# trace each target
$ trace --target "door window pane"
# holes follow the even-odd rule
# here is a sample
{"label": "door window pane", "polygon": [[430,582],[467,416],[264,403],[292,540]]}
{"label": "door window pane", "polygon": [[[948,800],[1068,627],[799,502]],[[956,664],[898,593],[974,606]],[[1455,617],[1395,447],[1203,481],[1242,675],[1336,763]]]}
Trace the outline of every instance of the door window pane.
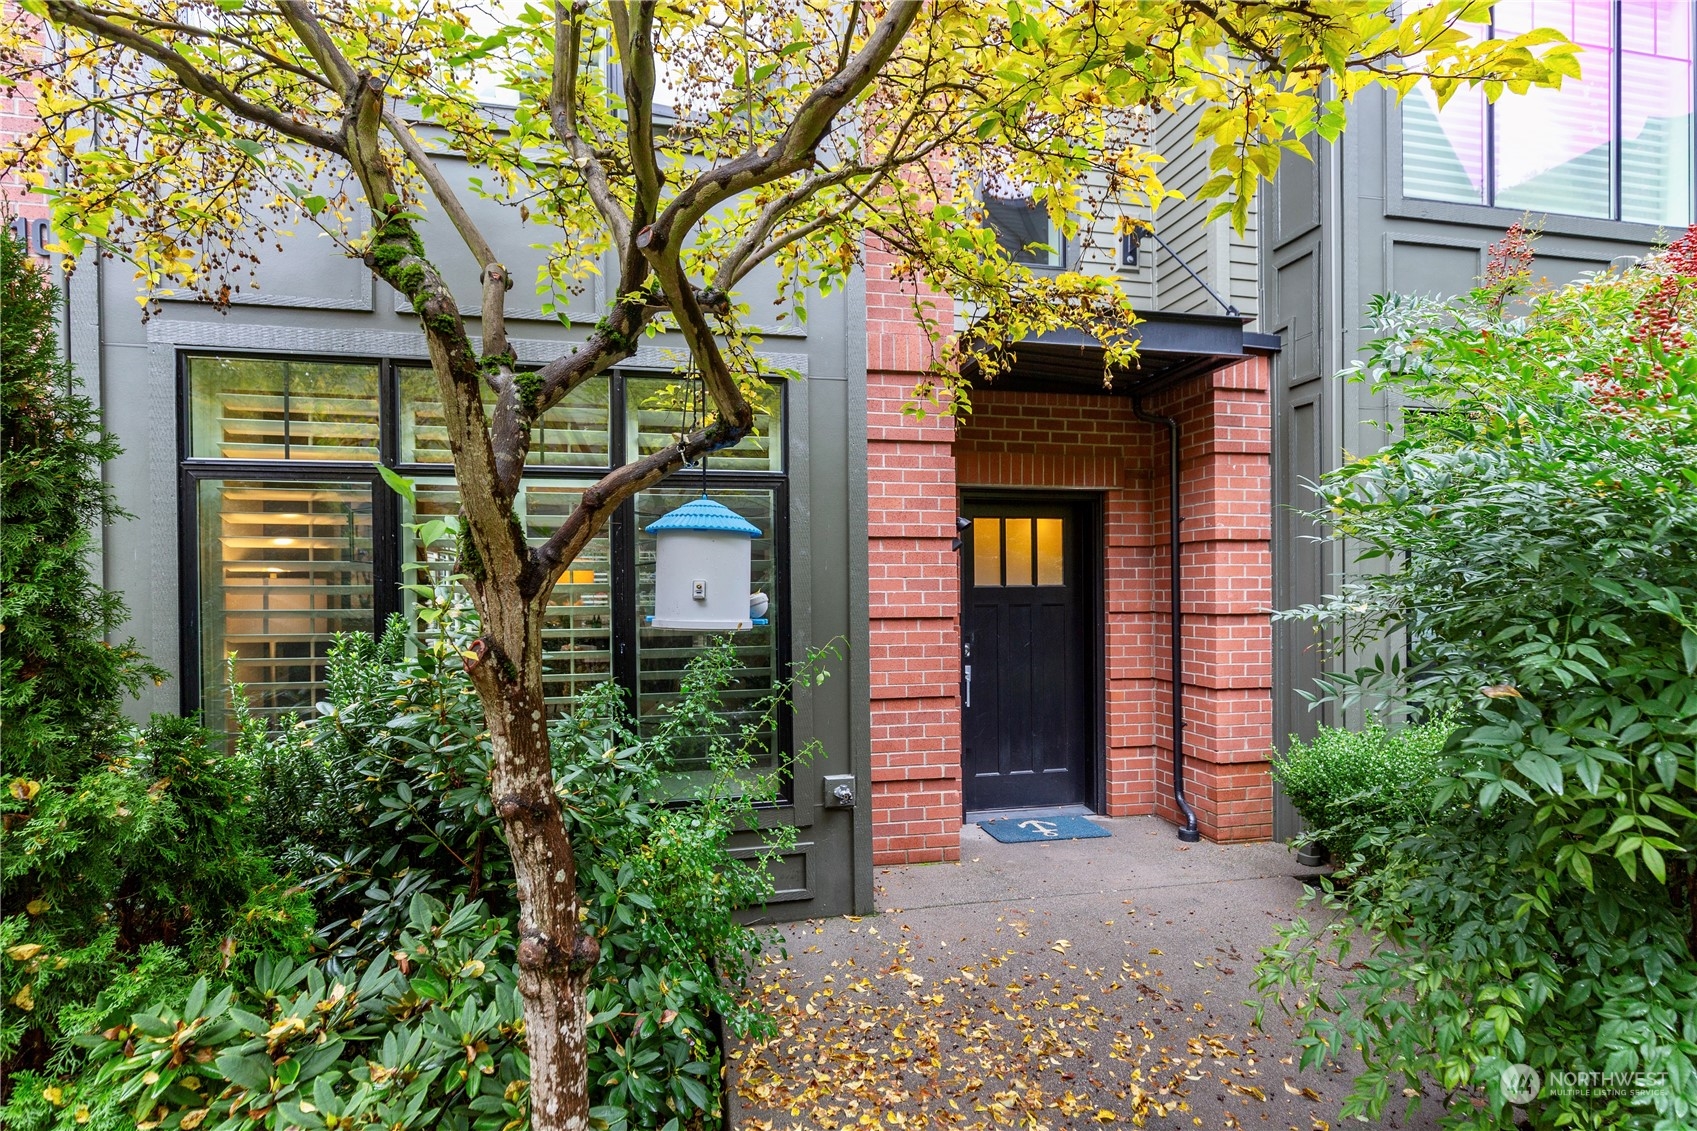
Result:
{"label": "door window pane", "polygon": [[372,494],[367,483],[289,483],[246,481],[202,481],[198,493],[202,703],[207,725],[217,730],[229,729],[226,658],[234,656],[235,674],[256,713],[267,718],[310,708],[322,694],[326,658],[337,632],[373,631]]}
{"label": "door window pane", "polygon": [[373,461],[378,455],[378,371],[375,365],[230,357],[196,357],[187,360],[190,408],[190,456],[202,458]]}
{"label": "door window pane", "polygon": [[[721,694],[725,734],[734,738],[745,722],[755,721],[780,674],[778,665],[779,615],[774,531],[777,523],[775,493],[765,489],[715,489],[710,496],[752,523],[763,532],[752,540],[751,591],[768,596],[767,624],[732,634],[739,664],[731,684]],[[700,494],[699,488],[679,487],[648,491],[636,496],[638,640],[638,720],[645,733],[651,733],[663,712],[678,700],[682,673],[689,660],[724,632],[653,628],[646,622],[654,607],[655,537],[646,532],[647,525]],[[708,739],[705,735],[688,747],[675,751],[673,770],[690,777],[705,770]],[[759,767],[766,770],[774,767],[775,736],[766,731]]]}
{"label": "door window pane", "polygon": [[[627,458],[636,459],[677,444],[683,428],[697,417],[700,385],[677,377],[627,378]],[[763,384],[746,393],[755,414],[754,430],[734,447],[712,453],[708,461],[711,470],[769,472],[783,471],[781,418],[782,386]]]}
{"label": "door window pane", "polygon": [[1005,538],[1005,584],[1009,586],[1029,586],[1034,583],[1032,558],[1033,554],[1032,520],[1027,518],[1005,519],[1003,523]]}
{"label": "door window pane", "polygon": [[1043,586],[1056,586],[1064,584],[1063,520],[1059,518],[1036,518],[1037,584]]}
{"label": "door window pane", "polygon": [[[610,538],[605,530],[590,542],[555,586],[542,630],[544,654],[544,693],[551,715],[570,709],[568,704],[591,685],[612,679]],[[529,482],[522,484],[514,505],[532,545],[545,541],[578,504],[583,488],[579,485]],[[406,530],[403,540],[406,582],[419,583],[446,575],[453,567],[451,536],[438,538],[429,545],[420,544],[418,531]],[[415,525],[433,518],[456,518],[459,508],[457,486],[451,482],[420,482],[416,490],[417,507],[403,503],[404,522]],[[405,590],[404,607],[409,620],[415,616],[417,594]]]}
{"label": "door window pane", "polygon": [[972,520],[974,563],[974,586],[1001,586],[1001,519],[981,517]]}
{"label": "door window pane", "polygon": [[[605,467],[610,465],[610,382],[604,375],[585,382],[547,412],[532,429],[527,466],[570,467]],[[429,368],[407,367],[400,369],[400,461],[414,463],[452,463],[452,459],[436,375]],[[486,411],[492,412],[494,395],[485,384],[482,392]]]}

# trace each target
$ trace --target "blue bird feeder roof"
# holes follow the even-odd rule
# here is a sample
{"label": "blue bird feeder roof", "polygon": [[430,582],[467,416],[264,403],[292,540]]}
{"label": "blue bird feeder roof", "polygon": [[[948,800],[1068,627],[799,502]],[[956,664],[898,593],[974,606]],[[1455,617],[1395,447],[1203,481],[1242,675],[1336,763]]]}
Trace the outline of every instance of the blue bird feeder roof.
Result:
{"label": "blue bird feeder roof", "polygon": [[644,528],[650,533],[669,531],[700,531],[742,534],[751,538],[760,536],[760,529],[720,503],[704,497],[687,502]]}

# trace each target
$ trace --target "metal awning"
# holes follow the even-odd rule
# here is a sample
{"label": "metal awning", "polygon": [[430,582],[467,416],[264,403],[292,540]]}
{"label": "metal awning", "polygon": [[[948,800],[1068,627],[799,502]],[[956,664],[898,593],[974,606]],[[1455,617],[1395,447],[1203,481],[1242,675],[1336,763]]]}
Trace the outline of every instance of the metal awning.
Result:
{"label": "metal awning", "polygon": [[1130,370],[1116,373],[1111,386],[1104,384],[1104,348],[1099,340],[1079,330],[1051,331],[1010,345],[1011,362],[1007,371],[993,382],[982,381],[975,373],[967,372],[975,387],[1027,391],[1065,392],[1104,395],[1124,395],[1168,385],[1246,357],[1279,352],[1280,340],[1277,336],[1246,331],[1241,317],[1141,312],[1133,333],[1138,342],[1138,357]]}

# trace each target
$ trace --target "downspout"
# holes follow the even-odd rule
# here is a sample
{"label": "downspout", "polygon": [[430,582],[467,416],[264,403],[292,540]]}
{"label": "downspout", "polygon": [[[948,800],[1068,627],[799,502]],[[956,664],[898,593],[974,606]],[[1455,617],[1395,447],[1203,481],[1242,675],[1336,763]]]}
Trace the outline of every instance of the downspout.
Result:
{"label": "downspout", "polygon": [[1145,412],[1141,393],[1133,393],[1132,404],[1134,415],[1141,421],[1166,427],[1169,439],[1170,577],[1171,606],[1170,610],[1172,690],[1173,787],[1175,800],[1185,820],[1178,832],[1178,839],[1191,844],[1200,840],[1196,813],[1186,799],[1184,788],[1184,741],[1181,588],[1182,581],[1180,527],[1180,433],[1177,419]]}

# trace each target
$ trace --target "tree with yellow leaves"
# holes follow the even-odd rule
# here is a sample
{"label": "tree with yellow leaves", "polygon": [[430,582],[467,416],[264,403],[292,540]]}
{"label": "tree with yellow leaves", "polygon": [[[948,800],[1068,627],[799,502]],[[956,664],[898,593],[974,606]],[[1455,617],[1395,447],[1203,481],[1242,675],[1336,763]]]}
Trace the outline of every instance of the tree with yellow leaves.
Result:
{"label": "tree with yellow leaves", "polygon": [[[1205,102],[1197,137],[1214,174],[1201,191],[1242,228],[1255,186],[1310,135],[1336,136],[1349,99],[1365,85],[1516,88],[1578,74],[1572,45],[1546,31],[1481,44],[1464,31],[1490,7],[1476,0],[1442,0],[1398,19],[1391,0],[1313,0],[1295,5],[1229,0],[716,0],[713,4],[611,0],[507,4],[493,30],[454,0],[20,0],[31,17],[0,29],[0,87],[34,83],[43,125],[18,154],[51,198],[58,235],[71,254],[92,246],[131,259],[147,296],[188,292],[219,302],[270,232],[318,226],[412,304],[438,382],[463,509],[460,567],[485,633],[469,661],[493,744],[493,791],[517,872],[532,1124],[548,1130],[587,1127],[583,998],[597,943],[581,932],[572,854],[553,781],[544,716],[542,627],[553,585],[623,500],[750,431],[755,416],[743,389],[759,376],[737,296],[754,268],[769,263],[792,298],[843,284],[870,239],[895,250],[903,270],[973,313],[971,334],[933,327],[944,346],[928,395],[950,406],[959,357],[972,352],[993,373],[1003,343],[1066,325],[1103,339],[1112,361],[1130,358],[1132,310],[1113,278],[1034,272],[1000,244],[987,222],[981,186],[995,176],[1022,184],[1069,234],[1107,206],[1156,206],[1171,195],[1138,139],[1145,115]],[[612,470],[540,546],[529,546],[513,508],[535,421],[574,389],[635,353],[639,337],[663,328],[680,334],[713,411],[677,444]],[[583,343],[534,370],[520,370],[504,324],[511,276],[496,233],[476,223],[468,190],[523,208],[551,233],[548,264],[535,284],[546,298],[604,272],[612,298]],[[473,326],[421,235],[452,233],[477,263],[481,302]],[[475,92],[493,77],[510,106],[485,106]],[[450,161],[472,167],[471,190],[444,171]],[[58,46],[46,57],[32,49],[44,23]]]}

